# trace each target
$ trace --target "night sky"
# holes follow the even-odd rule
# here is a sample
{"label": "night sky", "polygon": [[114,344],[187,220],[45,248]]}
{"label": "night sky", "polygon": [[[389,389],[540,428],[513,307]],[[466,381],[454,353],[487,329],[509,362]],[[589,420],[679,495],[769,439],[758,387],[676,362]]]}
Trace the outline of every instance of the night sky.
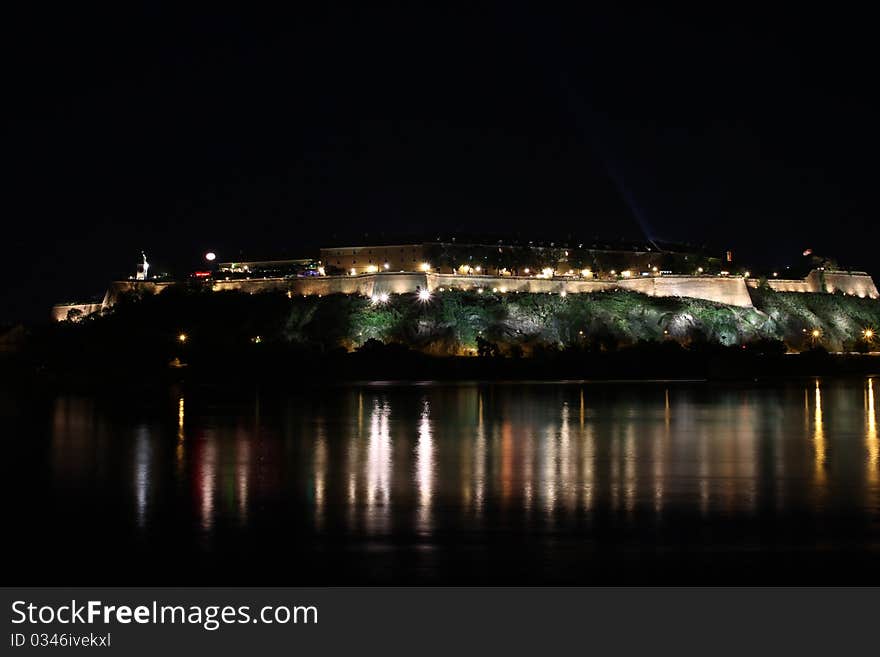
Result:
{"label": "night sky", "polygon": [[875,178],[877,173],[876,36],[868,14],[747,11],[735,4],[716,14],[606,8],[566,14],[528,3],[381,3],[379,8],[319,2],[284,14],[173,3],[29,3],[3,20],[3,250],[5,270],[0,320],[45,318],[52,302],[100,294],[111,277],[131,274],[143,248],[157,271],[186,272],[211,248],[222,260],[298,255],[312,248],[377,235],[430,239],[477,232],[508,239],[536,240],[647,236],[732,249],[739,257],[773,266],[796,261],[807,247],[878,275]]}

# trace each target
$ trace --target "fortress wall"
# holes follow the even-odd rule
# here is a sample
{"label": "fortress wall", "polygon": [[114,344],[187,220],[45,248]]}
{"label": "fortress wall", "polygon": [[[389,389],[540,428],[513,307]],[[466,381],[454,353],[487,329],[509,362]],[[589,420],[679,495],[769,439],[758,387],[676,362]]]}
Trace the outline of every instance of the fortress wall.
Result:
{"label": "fortress wall", "polygon": [[[394,294],[414,293],[418,289],[450,288],[467,290],[480,288],[507,292],[540,293],[587,293],[619,288],[659,297],[689,297],[742,307],[753,307],[747,287],[757,287],[759,280],[734,277],[693,276],[657,276],[615,280],[553,279],[527,277],[467,275],[411,272],[384,272],[351,276],[218,280],[211,283],[211,291],[236,290],[251,293],[278,291],[299,295],[355,294],[369,296],[383,292]],[[771,279],[766,282],[772,289],[782,292],[841,292],[859,297],[876,299],[880,296],[872,277],[863,272],[826,271],[812,270],[805,279]],[[52,318],[57,321],[66,320],[69,311],[75,309],[86,315],[115,304],[122,294],[133,292],[156,294],[176,283],[169,281],[127,281],[112,281],[102,303],[74,304],[59,304],[53,307]]]}
{"label": "fortress wall", "polygon": [[316,277],[288,279],[285,282],[292,294],[299,295],[355,294],[370,296],[373,290],[373,275]]}
{"label": "fortress wall", "polygon": [[641,292],[650,296],[665,297],[692,297],[735,306],[746,307],[754,307],[744,279],[739,277],[713,277],[663,276],[661,277],[644,277],[618,281],[618,286],[625,289]]}
{"label": "fortress wall", "polygon": [[68,313],[73,310],[77,310],[81,313],[80,317],[84,317],[93,313],[101,311],[104,307],[103,303],[88,303],[84,304],[74,303],[68,304],[57,304],[52,307],[51,317],[53,321],[64,321],[68,319]]}
{"label": "fortress wall", "polygon": [[239,279],[226,281],[222,280],[213,281],[211,288],[213,292],[235,290],[251,294],[270,291],[287,291],[289,288],[288,281],[283,278],[261,278],[259,279]]}
{"label": "fortress wall", "polygon": [[[817,291],[812,288],[811,283],[805,279],[768,279],[767,284],[772,290],[782,292],[793,292],[800,293]],[[748,279],[748,285],[754,288],[758,287],[759,282],[758,279]]]}
{"label": "fortress wall", "polygon": [[600,281],[573,279],[550,279],[508,276],[492,276],[472,275],[466,276],[450,274],[429,274],[427,283],[430,290],[435,290],[441,287],[467,290],[481,288],[489,290],[494,289],[507,292],[540,293],[558,293],[564,291],[574,293],[593,292],[613,288],[616,284],[612,281]]}
{"label": "fortress wall", "polygon": [[[864,272],[853,272],[826,270],[821,272],[813,270],[806,279],[812,281],[816,291],[823,291],[829,293],[841,292],[862,298],[878,299],[878,291],[872,277]],[[821,281],[824,277],[824,291]]]}

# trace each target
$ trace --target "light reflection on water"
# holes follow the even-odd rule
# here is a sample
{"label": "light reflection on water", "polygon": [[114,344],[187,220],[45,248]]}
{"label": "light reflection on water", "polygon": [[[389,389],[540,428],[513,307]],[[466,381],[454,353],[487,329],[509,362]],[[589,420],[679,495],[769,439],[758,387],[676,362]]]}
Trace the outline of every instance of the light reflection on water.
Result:
{"label": "light reflection on water", "polygon": [[815,380],[766,388],[745,388],[691,384],[589,385],[476,385],[339,388],[330,394],[265,396],[227,406],[212,404],[204,393],[181,393],[161,412],[145,420],[119,416],[94,399],[63,395],[55,400],[50,427],[50,465],[56,485],[70,489],[95,488],[130,501],[130,521],[147,534],[170,513],[190,517],[192,527],[208,537],[220,527],[247,528],[257,517],[298,524],[305,508],[310,531],[375,536],[409,532],[428,541],[436,531],[480,531],[486,527],[518,525],[556,531],[593,514],[610,514],[626,525],[662,520],[669,511],[691,511],[706,518],[723,514],[753,515],[762,510],[795,511],[834,501],[877,514],[880,482],[880,445],[877,432],[875,379],[839,381]]}

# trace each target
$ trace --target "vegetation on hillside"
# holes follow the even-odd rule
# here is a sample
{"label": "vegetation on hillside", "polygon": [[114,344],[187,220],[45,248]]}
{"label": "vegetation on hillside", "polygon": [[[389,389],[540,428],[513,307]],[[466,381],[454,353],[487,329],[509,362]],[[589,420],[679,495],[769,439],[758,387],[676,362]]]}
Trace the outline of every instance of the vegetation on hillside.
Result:
{"label": "vegetation on hillside", "polygon": [[755,308],[734,307],[692,298],[659,298],[622,290],[563,296],[556,294],[506,294],[453,290],[434,292],[426,302],[413,294],[391,295],[385,303],[352,295],[294,297],[273,293],[210,292],[172,287],[159,295],[124,299],[108,315],[60,325],[57,329],[65,338],[57,344],[101,344],[106,350],[129,343],[149,352],[151,345],[172,343],[181,336],[221,349],[247,343],[285,345],[313,351],[356,350],[369,343],[398,344],[433,355],[465,355],[483,353],[518,356],[554,350],[610,351],[647,342],[674,342],[682,346],[705,345],[733,346],[779,341],[791,352],[823,347],[830,351],[866,350],[872,346],[863,331],[880,328],[880,301],[825,294],[780,293],[764,288],[753,291]]}

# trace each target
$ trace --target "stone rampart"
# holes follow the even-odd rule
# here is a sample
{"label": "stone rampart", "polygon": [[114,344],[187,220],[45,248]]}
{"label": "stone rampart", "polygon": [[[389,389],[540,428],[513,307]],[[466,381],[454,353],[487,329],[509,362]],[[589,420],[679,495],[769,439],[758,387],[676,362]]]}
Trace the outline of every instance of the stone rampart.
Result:
{"label": "stone rampart", "polygon": [[[747,287],[757,287],[759,280],[734,277],[700,276],[657,276],[615,279],[546,278],[530,277],[467,275],[412,272],[383,272],[350,276],[325,276],[321,277],[215,280],[210,282],[212,291],[235,290],[251,293],[278,291],[296,295],[356,294],[366,296],[383,293],[398,294],[413,293],[420,289],[435,291],[442,289],[482,289],[508,293],[587,293],[613,289],[626,289],[657,297],[691,297],[741,307],[753,307]],[[839,292],[864,298],[878,298],[878,291],[871,276],[863,272],[814,270],[804,279],[771,279],[766,282],[772,289],[782,292]],[[52,316],[56,321],[66,320],[71,310],[76,310],[75,316],[84,316],[114,305],[121,295],[128,293],[156,294],[176,283],[167,281],[113,281],[102,303],[76,304],[59,304],[53,307]]]}

